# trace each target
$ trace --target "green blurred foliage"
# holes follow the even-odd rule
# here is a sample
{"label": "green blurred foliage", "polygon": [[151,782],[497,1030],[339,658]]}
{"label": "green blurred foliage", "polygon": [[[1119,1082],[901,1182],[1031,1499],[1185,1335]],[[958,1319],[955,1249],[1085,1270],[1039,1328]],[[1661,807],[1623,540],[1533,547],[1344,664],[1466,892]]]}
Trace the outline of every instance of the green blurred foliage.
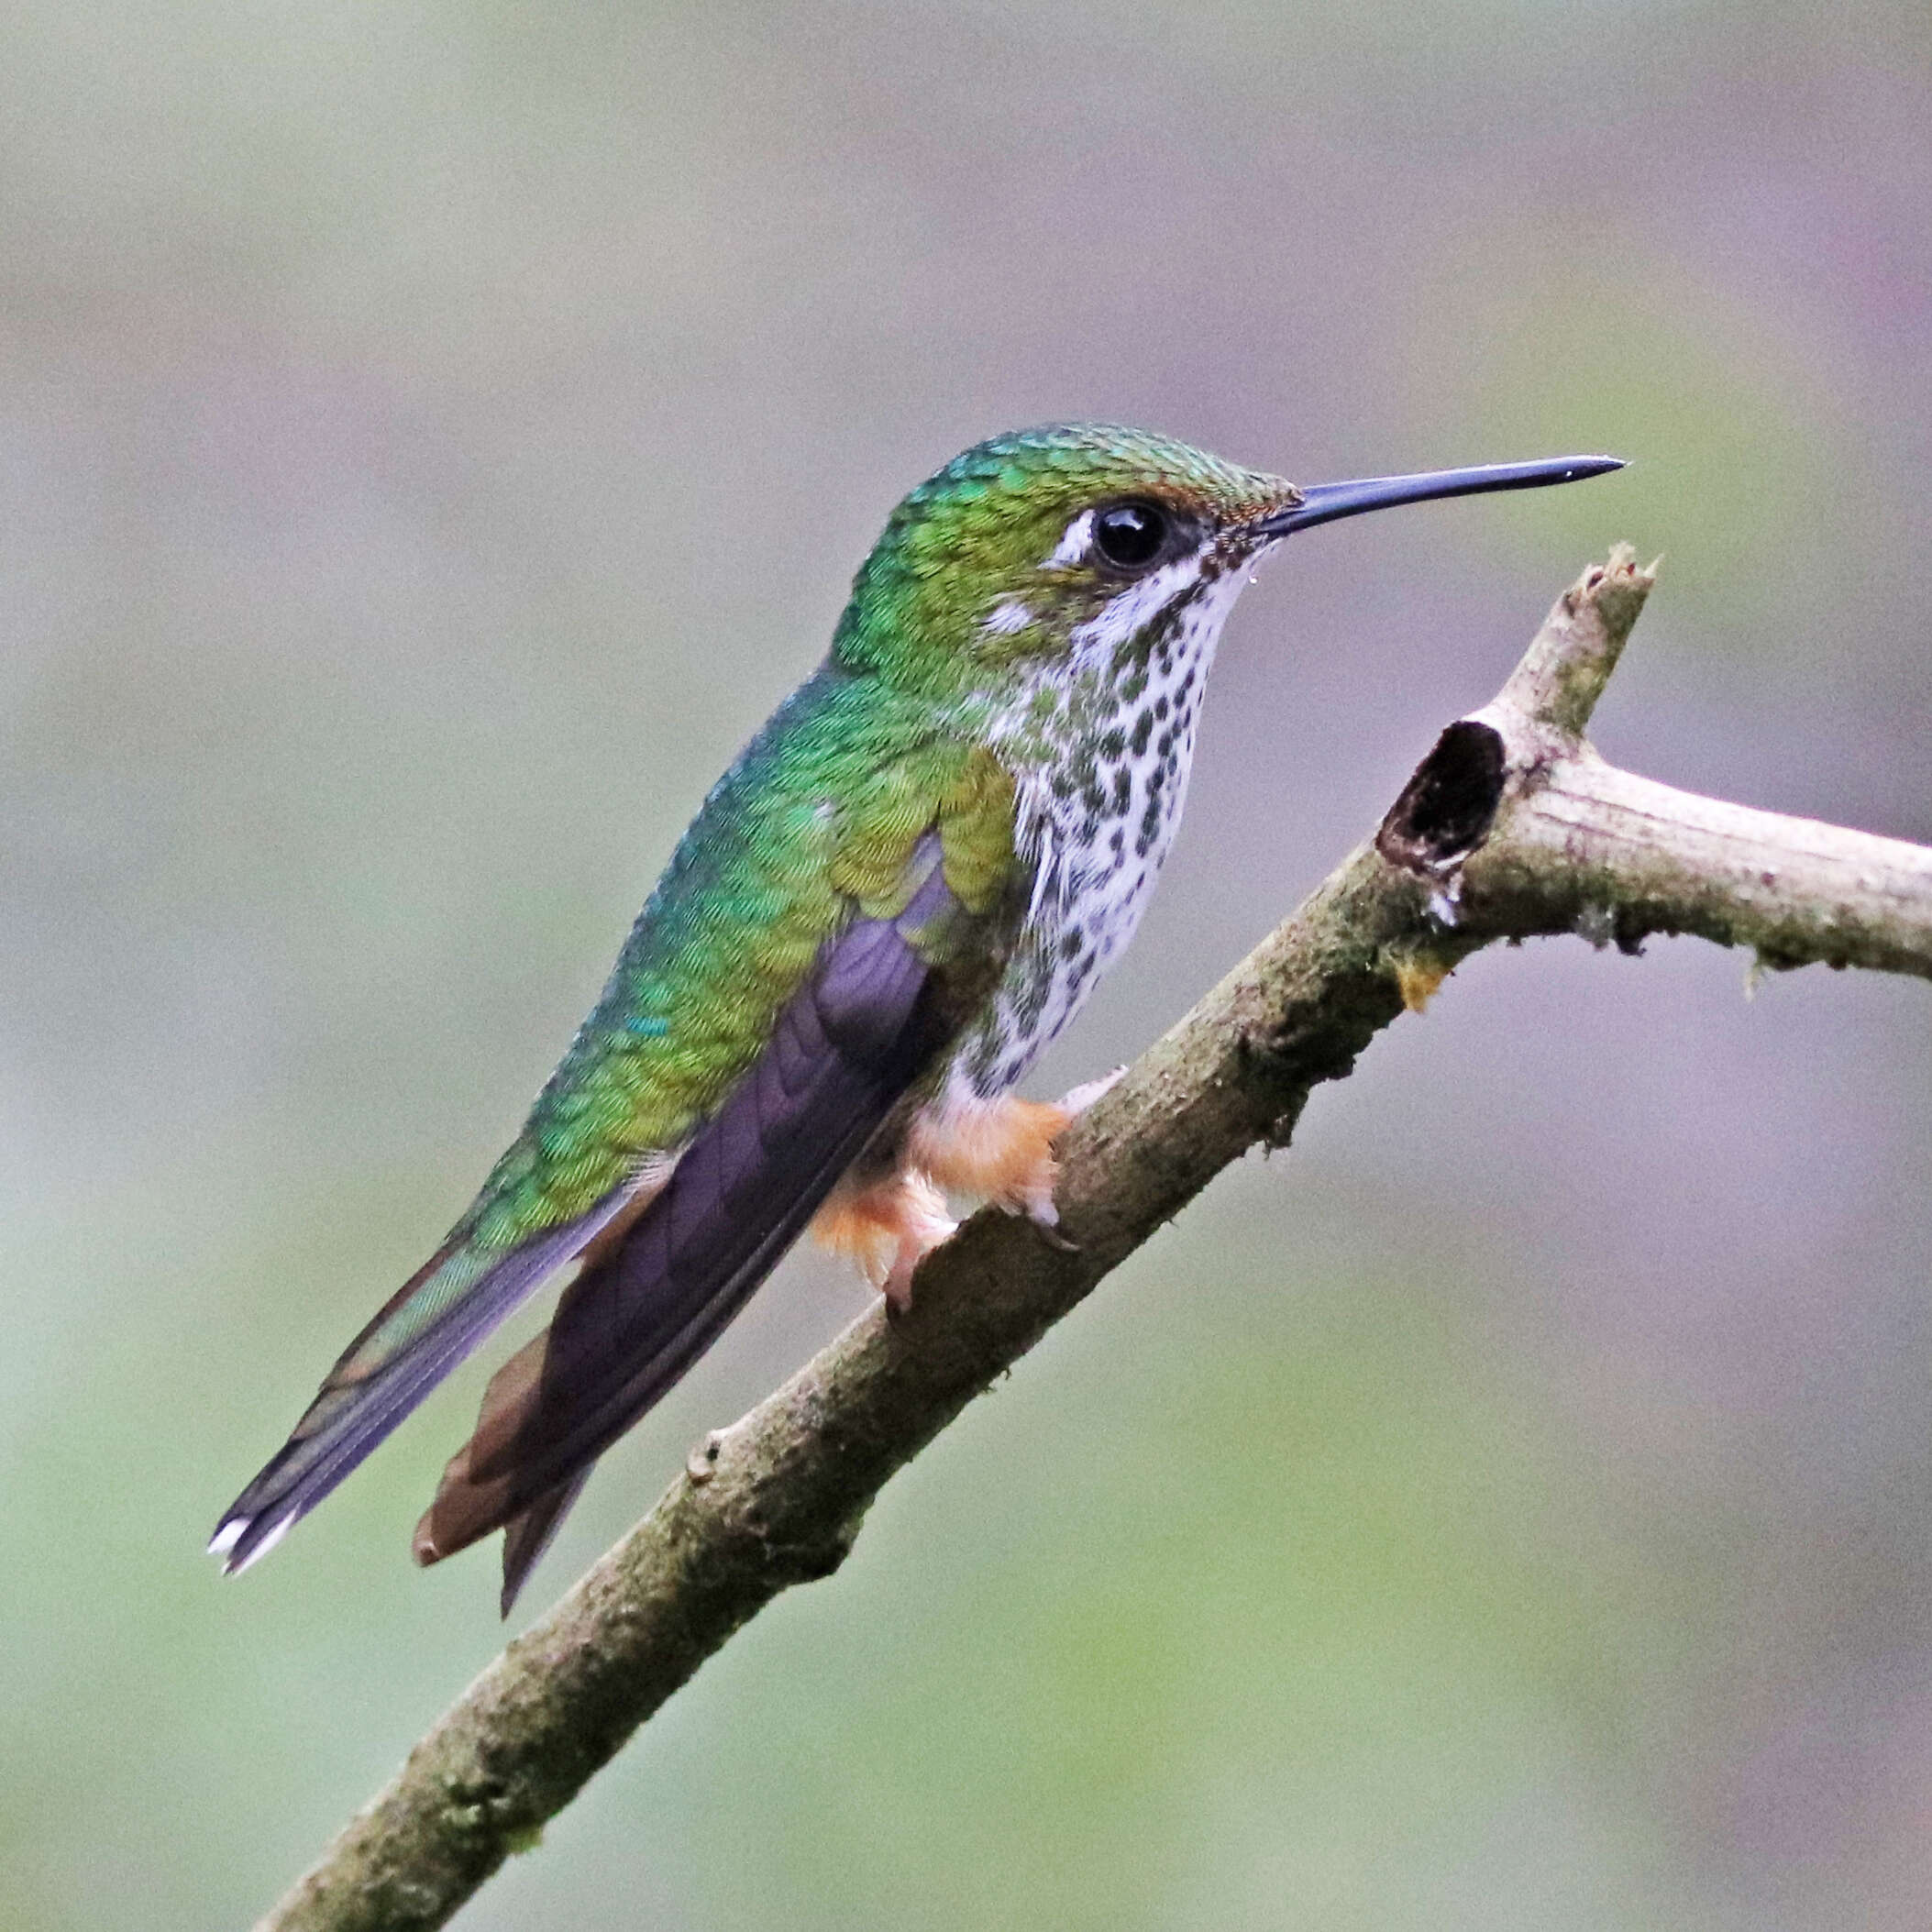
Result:
{"label": "green blurred foliage", "polygon": [[[1040,1082],[1064,1087],[1133,1053],[1371,824],[1441,721],[1487,697],[1554,592],[1617,537],[1667,554],[1662,584],[1599,721],[1606,752],[1679,782],[1932,838],[1924,613],[1915,593],[1932,449],[1932,16],[1914,5],[1218,5],[320,7],[171,1],[142,12],[28,0],[0,43],[0,1245],[14,1338],[1,1357],[0,1924],[18,1932],[243,1924],[294,1874],[502,1641],[485,1557],[413,1571],[407,1533],[502,1347],[469,1367],[268,1564],[223,1586],[199,1545],[345,1341],[458,1211],[572,1029],[691,804],[827,637],[849,574],[896,496],[976,436],[1051,415],[1136,419],[1307,479],[1606,447],[1635,460],[1612,482],[1338,525],[1273,566],[1230,632],[1181,848],[1135,952]],[[1740,999],[1739,961],[1673,946],[1636,965],[1557,945],[1478,960],[1308,1110],[1293,1154],[1230,1175],[886,1492],[846,1571],[758,1618],[461,1918],[474,1927],[671,1924],[1917,1928],[1932,1909],[1932,1582],[1928,1040],[1922,988],[1800,976]],[[738,1412],[863,1304],[856,1286],[802,1258],[602,1470],[530,1595],[533,1613],[648,1504],[701,1431]]]}
{"label": "green blurred foliage", "polygon": [[[1690,616],[1710,647],[1762,660],[1811,653],[1816,626],[1873,577],[1885,575],[1907,537],[1907,520],[1896,514],[1850,516],[1834,483],[1858,462],[1855,417],[1761,317],[1675,265],[1604,235],[1558,274],[1537,264],[1535,239],[1461,236],[1444,273],[1473,316],[1470,337],[1434,342],[1416,361],[1419,413],[1428,408],[1428,385],[1462,379],[1451,410],[1458,431],[1500,433],[1509,447],[1545,447],[1552,436],[1641,451],[1642,530],[1669,535],[1668,582],[1673,612]],[[1559,492],[1500,534],[1519,562],[1555,545],[1587,549],[1602,513]],[[1430,305],[1443,299],[1440,284],[1424,296]]]}

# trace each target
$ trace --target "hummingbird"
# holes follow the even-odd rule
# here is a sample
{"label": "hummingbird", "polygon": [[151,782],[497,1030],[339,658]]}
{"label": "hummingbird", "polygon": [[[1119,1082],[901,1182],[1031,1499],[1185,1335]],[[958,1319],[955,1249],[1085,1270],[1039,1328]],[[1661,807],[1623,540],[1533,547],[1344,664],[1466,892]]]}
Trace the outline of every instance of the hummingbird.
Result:
{"label": "hummingbird", "polygon": [[222,1518],[209,1547],[232,1574],[262,1557],[549,1275],[573,1269],[547,1329],[498,1369],[414,1537],[415,1561],[432,1564],[501,1529],[504,1616],[604,1452],[691,1368],[807,1226],[903,1309],[920,1261],[955,1231],[954,1206],[978,1200],[1054,1228],[1055,1138],[1106,1080],[1049,1104],[1012,1091],[1130,943],[1182,818],[1205,683],[1226,617],[1261,555],[1313,525],[1400,503],[1573,481],[1622,467],[1616,458],[1584,456],[1300,487],[1141,429],[1075,423],[996,436],[951,460],[901,501],[857,574],[825,659],[759,729],[707,797],[635,922],[605,988],[511,1144],[439,1247],[351,1341],[283,1446]]}

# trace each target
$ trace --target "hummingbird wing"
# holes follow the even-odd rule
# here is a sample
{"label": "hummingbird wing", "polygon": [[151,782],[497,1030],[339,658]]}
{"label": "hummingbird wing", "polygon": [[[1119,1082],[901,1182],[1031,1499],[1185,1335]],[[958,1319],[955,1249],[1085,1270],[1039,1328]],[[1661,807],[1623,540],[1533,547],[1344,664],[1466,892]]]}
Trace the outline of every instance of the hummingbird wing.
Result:
{"label": "hummingbird wing", "polygon": [[1019,920],[1011,780],[986,751],[895,723],[851,678],[822,671],[787,701],[708,799],[634,929],[604,994],[515,1141],[437,1254],[392,1298],[338,1361],[290,1441],[225,1515],[212,1545],[231,1572],[258,1558],[352,1470],[548,1273],[576,1258],[584,1264],[547,1336],[513,1360],[492,1383],[479,1426],[477,1485],[493,1485],[491,1507],[461,1510],[462,1538],[425,1522],[418,1551],[425,1561],[522,1517],[505,1553],[534,1563],[595,1456],[701,1353],[790,1242],[840,1172],[998,979]]}
{"label": "hummingbird wing", "polygon": [[488,1387],[474,1436],[450,1462],[415,1538],[418,1561],[434,1562],[504,1526],[504,1610],[598,1456],[666,1393],[720,1334],[794,1240],[900,1098],[955,1034],[962,1015],[949,989],[947,966],[921,945],[934,923],[956,921],[958,906],[946,882],[936,833],[916,846],[913,867],[927,874],[899,916],[856,920],[824,947],[811,975],[778,1019],[769,1044],[689,1145],[663,1187],[567,1288],[548,1329],[502,1368]]}

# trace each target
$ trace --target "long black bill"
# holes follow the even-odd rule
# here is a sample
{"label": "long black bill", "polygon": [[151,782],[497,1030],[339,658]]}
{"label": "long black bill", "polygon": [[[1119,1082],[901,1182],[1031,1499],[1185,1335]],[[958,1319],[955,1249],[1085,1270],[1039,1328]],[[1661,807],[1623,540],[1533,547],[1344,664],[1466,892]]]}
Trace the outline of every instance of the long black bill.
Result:
{"label": "long black bill", "polygon": [[1623,459],[1602,456],[1577,456],[1518,463],[1485,466],[1308,486],[1298,504],[1274,513],[1253,526],[1257,534],[1273,539],[1331,521],[1395,505],[1483,492],[1533,488],[1583,480],[1624,468]]}

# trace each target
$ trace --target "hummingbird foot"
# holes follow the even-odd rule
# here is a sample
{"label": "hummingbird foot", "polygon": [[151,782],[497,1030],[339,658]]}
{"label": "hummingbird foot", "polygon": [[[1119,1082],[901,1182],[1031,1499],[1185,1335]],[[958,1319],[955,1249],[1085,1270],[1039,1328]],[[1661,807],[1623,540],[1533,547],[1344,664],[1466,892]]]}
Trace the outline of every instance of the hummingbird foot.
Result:
{"label": "hummingbird foot", "polygon": [[838,1184],[811,1225],[820,1244],[856,1262],[869,1281],[884,1294],[891,1309],[901,1314],[911,1306],[911,1277],[925,1255],[950,1237],[957,1226],[937,1185],[922,1171],[908,1168],[856,1182],[849,1175]]}
{"label": "hummingbird foot", "polygon": [[1079,1085],[1069,1090],[1057,1104],[1071,1118],[1084,1112],[1117,1085],[1126,1073],[1128,1067],[1123,1064],[1107,1074]]}
{"label": "hummingbird foot", "polygon": [[[1054,1136],[1120,1082],[1127,1070],[1124,1065],[1103,1076],[1072,1088],[1048,1110],[1062,1117]],[[1026,1209],[1047,1243],[1066,1253],[1079,1253],[1079,1244],[1059,1232],[1057,1209],[1051,1193],[1057,1180],[1057,1161],[1049,1154],[1047,1158],[1053,1171],[1048,1177],[1044,1214],[1030,1209]]]}
{"label": "hummingbird foot", "polygon": [[1075,1089],[1058,1103],[951,1095],[922,1110],[911,1121],[893,1169],[845,1176],[811,1224],[821,1245],[852,1259],[899,1313],[911,1307],[912,1275],[926,1255],[950,1237],[958,1224],[946,1209],[946,1195],[955,1194],[1029,1218],[1054,1245],[1073,1247],[1058,1234],[1054,1192],[1059,1172],[1052,1143],[1074,1118],[1117,1081],[1124,1068]]}
{"label": "hummingbird foot", "polygon": [[1054,1196],[1059,1170],[1052,1144],[1078,1110],[1066,1103],[1033,1102],[1007,1096],[993,1099],[948,1098],[920,1114],[909,1135],[908,1158],[943,1188],[993,1204],[1010,1213],[1023,1214],[1043,1229],[1052,1229],[1059,1220]]}

